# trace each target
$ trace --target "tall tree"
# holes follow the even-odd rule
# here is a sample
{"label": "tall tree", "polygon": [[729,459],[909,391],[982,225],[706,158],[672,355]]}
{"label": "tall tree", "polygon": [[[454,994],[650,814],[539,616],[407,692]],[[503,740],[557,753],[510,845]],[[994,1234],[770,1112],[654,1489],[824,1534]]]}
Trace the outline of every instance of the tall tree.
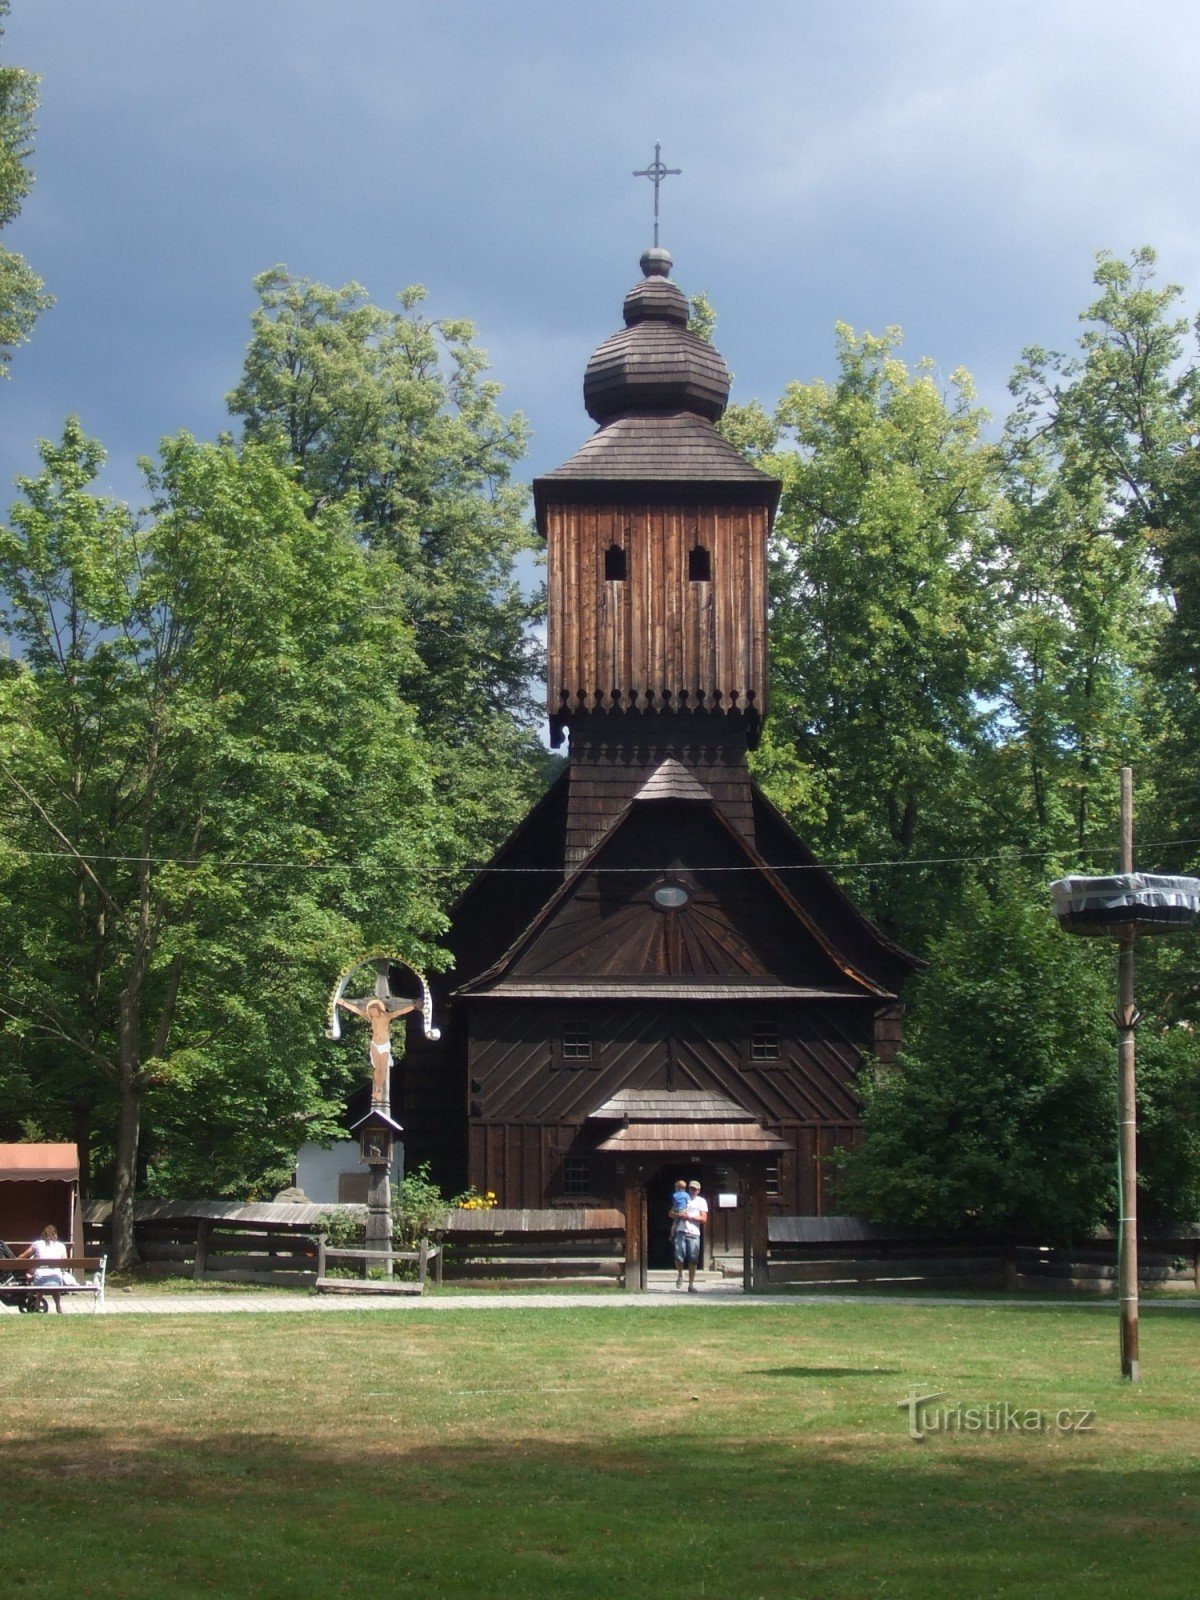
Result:
{"label": "tall tree", "polygon": [[[772,550],[772,713],[758,767],[767,786],[824,854],[876,862],[945,853],[969,830],[968,765],[986,730],[986,700],[994,688],[997,665],[991,567],[999,500],[999,457],[980,437],[984,418],[965,372],[954,373],[944,391],[927,362],[911,373],[898,356],[899,332],[862,336],[838,326],[839,378],[789,386],[774,419],[786,448],[763,460],[785,483]],[[911,872],[874,877],[867,895],[874,911],[892,931],[920,943],[927,929],[930,886]],[[763,441],[762,417],[747,413],[737,423],[751,444]]]}
{"label": "tall tree", "polygon": [[[532,728],[539,657],[531,631],[541,603],[523,593],[515,563],[534,547],[525,517],[526,495],[509,481],[513,465],[525,451],[524,419],[500,413],[498,385],[485,378],[486,360],[469,321],[429,319],[420,312],[424,290],[405,289],[396,312],[373,305],[356,283],[334,288],[293,277],[279,266],[254,280],[259,295],[242,380],[229,397],[230,410],[243,420],[245,438],[281,447],[294,464],[312,517],[331,504],[345,505],[366,543],[393,556],[400,571],[405,612],[412,625],[416,652],[398,665],[402,695],[417,709],[449,818],[461,818],[471,834],[463,848],[472,855],[491,837],[498,840],[542,779],[543,758]],[[504,770],[514,793],[496,793],[493,806],[480,806],[476,795]]]}
{"label": "tall tree", "polygon": [[1100,295],[1082,314],[1084,329],[1077,352],[1068,355],[1035,347],[1026,350],[1011,385],[1017,403],[1006,430],[1011,512],[1004,547],[1007,674],[1003,723],[1008,770],[1022,775],[1018,827],[1043,846],[1085,852],[1112,837],[1115,769],[1129,759],[1145,770],[1160,741],[1165,710],[1154,665],[1167,615],[1162,578],[1188,517],[1185,492],[1196,428],[1196,372],[1181,361],[1187,323],[1178,313],[1179,287],[1154,283],[1155,252],[1140,248],[1127,263],[1101,253],[1094,278]]}
{"label": "tall tree", "polygon": [[[24,69],[0,64],[0,229],[14,222],[34,181],[29,163],[32,149],[38,78]],[[37,316],[50,302],[42,282],[21,255],[0,246],[0,376],[7,376],[14,348],[28,339]],[[0,43],[3,38],[3,19],[9,12],[9,0],[0,0]]]}
{"label": "tall tree", "polygon": [[[299,1144],[297,1117],[325,1115],[334,1068],[314,1029],[331,966],[366,943],[408,942],[414,959],[428,958],[439,923],[423,869],[435,823],[419,742],[395,687],[396,665],[412,653],[391,556],[365,552],[335,509],[314,514],[269,446],[204,446],[184,435],[166,442],[150,477],[154,508],[144,523],[90,491],[103,454],[71,421],[59,445],[42,445],[44,473],[27,481],[0,542],[0,588],[8,595],[5,622],[23,657],[0,683],[0,804],[13,852],[6,891],[30,913],[8,932],[0,957],[4,1057],[34,1088],[44,1126],[82,1105],[112,1149],[114,1263],[133,1257],[132,1220],[144,1110],[153,1109],[160,1134],[199,1112],[181,1143],[151,1155],[169,1169],[195,1172],[206,1155],[210,1185],[241,1181]],[[213,1140],[231,1133],[232,1154]]]}
{"label": "tall tree", "polygon": [[905,1044],[894,1068],[875,1080],[864,1077],[865,1141],[850,1160],[839,1197],[849,1209],[880,1220],[1054,1242],[1084,1237],[1103,1219],[1113,1199],[1114,1051],[1107,1011],[1112,991],[1102,952],[1083,941],[1067,939],[1058,931],[1040,882],[1010,866],[987,879],[977,876],[968,884],[956,917],[932,944],[929,968],[910,1007]]}

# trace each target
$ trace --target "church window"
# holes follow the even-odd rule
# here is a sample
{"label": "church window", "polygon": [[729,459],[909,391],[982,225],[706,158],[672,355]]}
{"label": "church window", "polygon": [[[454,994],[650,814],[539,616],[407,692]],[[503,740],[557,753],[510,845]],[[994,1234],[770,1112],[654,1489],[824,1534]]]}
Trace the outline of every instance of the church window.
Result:
{"label": "church window", "polygon": [[564,1158],[562,1182],[562,1191],[565,1196],[583,1196],[591,1193],[591,1179],[590,1164],[585,1158],[575,1157]]}
{"label": "church window", "polygon": [[768,1021],[759,1021],[752,1024],[750,1047],[750,1056],[752,1061],[757,1062],[778,1061],[781,1057],[781,1046],[778,1024]]}
{"label": "church window", "polygon": [[625,549],[614,543],[606,550],[604,560],[604,573],[605,581],[624,581],[627,576],[627,562]]}
{"label": "church window", "polygon": [[658,886],[653,893],[654,904],[661,910],[677,910],[687,905],[690,898],[689,891],[680,883],[665,883]]}
{"label": "church window", "polygon": [[592,1039],[589,1027],[577,1027],[563,1029],[560,1044],[560,1054],[563,1062],[591,1061],[592,1057]]}
{"label": "church window", "polygon": [[709,550],[698,544],[690,550],[688,558],[688,577],[691,582],[706,582],[711,581],[711,558]]}

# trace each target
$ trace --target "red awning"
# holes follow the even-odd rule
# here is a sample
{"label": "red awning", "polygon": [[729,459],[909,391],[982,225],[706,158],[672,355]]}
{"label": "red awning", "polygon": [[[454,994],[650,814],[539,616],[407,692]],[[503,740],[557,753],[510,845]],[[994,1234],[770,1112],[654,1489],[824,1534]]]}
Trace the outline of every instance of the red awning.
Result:
{"label": "red awning", "polygon": [[77,1148],[74,1144],[23,1143],[19,1144],[0,1144],[0,1181],[78,1181],[79,1167]]}

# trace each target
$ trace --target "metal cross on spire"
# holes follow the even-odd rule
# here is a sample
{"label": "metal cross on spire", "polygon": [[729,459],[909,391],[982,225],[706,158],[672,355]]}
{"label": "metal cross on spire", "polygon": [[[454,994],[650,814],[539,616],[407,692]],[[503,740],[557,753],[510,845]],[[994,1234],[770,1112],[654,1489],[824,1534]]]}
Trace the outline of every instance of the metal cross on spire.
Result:
{"label": "metal cross on spire", "polygon": [[659,191],[661,182],[668,176],[681,174],[682,169],[670,169],[661,161],[661,144],[656,141],[653,162],[645,169],[634,171],[633,176],[645,176],[652,181],[654,188],[654,228],[653,245],[657,250],[659,243]]}

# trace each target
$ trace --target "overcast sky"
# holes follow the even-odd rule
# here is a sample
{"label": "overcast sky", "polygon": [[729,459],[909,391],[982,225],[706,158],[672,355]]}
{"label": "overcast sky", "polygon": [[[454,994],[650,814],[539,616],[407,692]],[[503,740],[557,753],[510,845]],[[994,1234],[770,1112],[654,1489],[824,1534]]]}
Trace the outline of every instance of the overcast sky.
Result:
{"label": "overcast sky", "polygon": [[663,235],[685,293],[707,288],[718,310],[717,342],[735,375],[734,398],[774,402],[787,381],[832,373],[834,321],[873,331],[901,324],[908,357],[971,370],[987,403],[1002,411],[1007,378],[1024,344],[1072,344],[1098,249],[1155,245],[1165,274],[1199,293],[1200,8],[1185,0],[611,0],[12,0],[4,56],[43,75],[35,190],[3,242],[25,253],[57,298],[0,388],[0,509],[16,472],[35,470],[34,443],[74,411],[111,452],[105,488],[137,499],[136,458],[179,427],[210,437],[225,425],[224,396],[239,375],[256,273],[275,263],[332,284],[357,279],[383,304],[413,281],[428,286],[432,314],[473,318],[509,408],[523,410],[534,430],[526,477],[561,463],[592,430],[579,398],[582,369],[593,347],[615,327],[651,228],[651,186],[631,176],[662,139],[664,160],[684,173],[663,185]]}

